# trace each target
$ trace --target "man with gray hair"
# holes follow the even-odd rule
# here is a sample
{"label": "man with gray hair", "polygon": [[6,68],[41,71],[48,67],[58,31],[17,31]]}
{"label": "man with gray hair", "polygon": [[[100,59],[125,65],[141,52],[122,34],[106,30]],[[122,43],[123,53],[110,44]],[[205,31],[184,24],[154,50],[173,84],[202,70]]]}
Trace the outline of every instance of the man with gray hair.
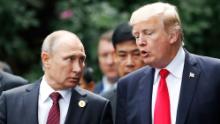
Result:
{"label": "man with gray hair", "polygon": [[42,48],[41,55],[41,59],[43,66],[44,74],[42,78],[34,83],[28,85],[4,92],[0,98],[0,124],[113,124],[112,120],[110,102],[104,98],[96,95],[86,90],[84,90],[78,86],[79,81],[82,74],[85,63],[85,59],[86,57],[84,47],[81,41],[75,34],[68,31],[63,30],[59,30],[54,32],[47,36],[43,43]]}
{"label": "man with gray hair", "polygon": [[130,19],[130,24],[132,27],[132,33],[136,39],[136,43],[139,49],[144,62],[147,66],[138,70],[119,80],[118,85],[117,96],[116,124],[219,124],[220,120],[219,116],[220,110],[220,75],[220,60],[214,58],[201,56],[192,54],[183,48],[183,35],[181,23],[178,13],[175,6],[168,3],[156,2],[157,3],[148,4],[134,11]]}

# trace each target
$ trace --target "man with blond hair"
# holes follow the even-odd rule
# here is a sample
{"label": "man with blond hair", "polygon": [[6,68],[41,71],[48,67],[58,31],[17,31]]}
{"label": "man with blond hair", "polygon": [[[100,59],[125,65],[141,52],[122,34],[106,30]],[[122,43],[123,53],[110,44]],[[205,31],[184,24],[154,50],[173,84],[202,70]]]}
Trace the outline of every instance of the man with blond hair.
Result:
{"label": "man with blond hair", "polygon": [[220,77],[218,76],[220,73],[220,60],[215,58],[201,56],[192,54],[183,48],[183,35],[181,23],[178,13],[175,6],[168,3],[156,2],[157,3],[148,4],[134,11],[130,19],[130,24],[132,27],[132,33],[136,39],[136,43],[140,51],[143,60],[147,66],[119,80],[117,94],[116,124],[219,124],[220,120],[219,116],[220,110],[219,103],[220,105]]}
{"label": "man with blond hair", "polygon": [[103,98],[83,89],[78,86],[85,64],[85,59],[86,57],[84,47],[82,43],[79,38],[75,34],[68,31],[63,30],[59,30],[54,32],[47,36],[43,43],[42,48],[41,55],[41,59],[43,66],[44,74],[42,78],[34,83],[28,85],[4,92],[0,98],[0,124],[112,124],[112,120],[110,102],[104,98]]}

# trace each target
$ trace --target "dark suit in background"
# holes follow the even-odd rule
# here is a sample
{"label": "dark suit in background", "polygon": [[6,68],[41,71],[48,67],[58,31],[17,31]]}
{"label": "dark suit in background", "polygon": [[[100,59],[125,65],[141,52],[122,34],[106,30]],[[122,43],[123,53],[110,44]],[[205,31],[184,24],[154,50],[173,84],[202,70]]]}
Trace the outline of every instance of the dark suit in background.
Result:
{"label": "dark suit in background", "polygon": [[102,92],[104,85],[103,87],[103,83],[104,82],[100,81],[95,85],[95,87],[93,92],[97,94],[100,94]]}
{"label": "dark suit in background", "polygon": [[115,120],[116,113],[116,109],[117,97],[117,88],[115,88],[111,90],[101,94],[100,95],[104,97],[110,101],[111,102],[112,112],[113,120]]}
{"label": "dark suit in background", "polygon": [[28,84],[28,81],[23,78],[19,76],[14,75],[3,71],[0,71],[0,96],[2,92],[6,90],[11,89],[15,87],[17,87],[23,85]]}
{"label": "dark suit in background", "polygon": [[[40,83],[41,79],[35,82],[35,83],[28,85],[4,92],[3,93],[0,99],[0,124],[38,124],[38,99]],[[112,116],[110,102],[104,98],[94,94],[77,86],[77,87],[73,88],[72,91],[72,95],[66,119],[65,124],[112,124]],[[79,106],[79,101],[82,100],[86,102],[86,104],[83,108]]]}

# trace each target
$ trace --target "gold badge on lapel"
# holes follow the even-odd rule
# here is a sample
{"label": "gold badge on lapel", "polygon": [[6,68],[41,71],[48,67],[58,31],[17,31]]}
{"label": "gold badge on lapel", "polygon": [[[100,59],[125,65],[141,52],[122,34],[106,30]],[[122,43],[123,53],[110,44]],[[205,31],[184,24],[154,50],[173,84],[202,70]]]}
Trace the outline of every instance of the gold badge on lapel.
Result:
{"label": "gold badge on lapel", "polygon": [[86,102],[84,100],[80,100],[78,103],[79,107],[82,108],[86,106]]}

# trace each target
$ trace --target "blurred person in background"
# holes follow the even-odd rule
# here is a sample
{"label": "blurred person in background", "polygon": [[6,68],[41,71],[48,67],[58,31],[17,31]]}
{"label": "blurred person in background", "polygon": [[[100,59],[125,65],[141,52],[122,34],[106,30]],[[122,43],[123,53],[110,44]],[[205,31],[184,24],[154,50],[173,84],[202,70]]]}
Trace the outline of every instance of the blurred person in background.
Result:
{"label": "blurred person in background", "polygon": [[112,31],[107,31],[109,32],[104,33],[100,38],[98,45],[98,54],[99,66],[101,71],[103,75],[102,79],[96,84],[94,91],[95,93],[100,94],[110,90],[113,89],[114,85],[115,85],[118,78],[118,71],[115,64],[114,55],[114,48],[112,42]]}
{"label": "blurred person in background", "polygon": [[156,2],[154,3],[150,3],[143,6],[134,11],[130,19],[130,24],[132,27],[132,33],[136,39],[136,43],[140,51],[142,59],[147,66],[144,67],[122,78],[118,81],[117,96],[116,124],[219,124],[220,120],[219,116],[220,110],[220,60],[215,58],[202,56],[189,53],[183,46],[183,34],[181,22],[179,15],[175,6],[171,4],[162,2]]}
{"label": "blurred person in background", "polygon": [[82,88],[90,91],[93,92],[95,86],[94,77],[93,79],[94,73],[94,72],[93,68],[89,67],[85,67],[84,71],[83,72],[82,76],[80,80],[80,85]]}
{"label": "blurred person in background", "polygon": [[[142,59],[141,60],[140,52],[136,44],[135,39],[131,32],[131,28],[128,23],[123,23],[119,25],[118,25],[114,31],[112,38],[113,45],[115,50],[115,60],[117,68],[119,73],[119,77],[122,77],[144,66],[144,63]],[[115,88],[107,92],[100,94],[111,101],[113,117],[113,121],[115,118],[116,105],[117,93],[117,85]]]}
{"label": "blurred person in background", "polygon": [[3,92],[0,98],[0,124],[112,124],[112,118],[111,107],[110,102],[106,99],[91,92],[81,88],[78,86],[85,64],[85,60],[86,58],[84,46],[78,36],[71,32],[63,30],[59,30],[52,33],[47,36],[44,41],[42,45],[41,54],[41,62],[42,60],[44,74],[43,77],[38,80],[34,83],[13,89]]}
{"label": "blurred person in background", "polygon": [[27,84],[28,84],[28,81],[25,79],[19,76],[12,74],[12,71],[10,66],[6,63],[2,61],[0,61],[0,96],[2,92],[13,88]]}

